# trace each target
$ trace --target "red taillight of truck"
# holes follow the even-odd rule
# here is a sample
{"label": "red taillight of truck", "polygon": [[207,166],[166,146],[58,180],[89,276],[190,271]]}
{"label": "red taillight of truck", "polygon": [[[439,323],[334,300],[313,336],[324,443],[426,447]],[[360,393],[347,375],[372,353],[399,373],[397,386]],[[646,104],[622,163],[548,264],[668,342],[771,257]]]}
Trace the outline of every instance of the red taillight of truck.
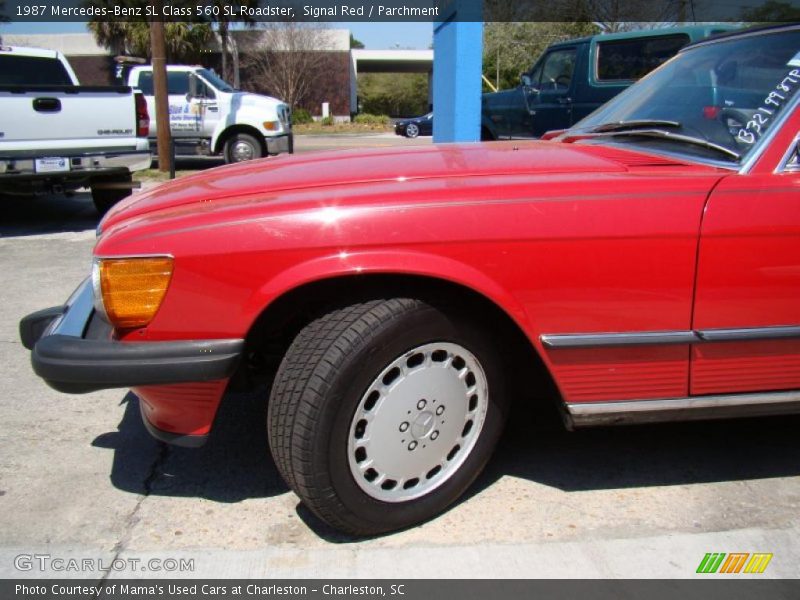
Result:
{"label": "red taillight of truck", "polygon": [[144,95],[141,93],[135,93],[136,122],[137,126],[136,133],[137,137],[147,137],[149,134],[150,120],[146,101]]}

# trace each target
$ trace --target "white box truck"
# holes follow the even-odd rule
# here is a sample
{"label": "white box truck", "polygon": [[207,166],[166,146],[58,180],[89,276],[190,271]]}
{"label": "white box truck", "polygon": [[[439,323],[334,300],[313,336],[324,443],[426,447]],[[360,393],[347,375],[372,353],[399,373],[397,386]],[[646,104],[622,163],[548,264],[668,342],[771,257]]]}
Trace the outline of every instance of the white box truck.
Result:
{"label": "white box truck", "polygon": [[[191,154],[222,155],[228,164],[293,151],[293,140],[289,105],[275,98],[237,90],[211,71],[199,66],[167,65],[167,79],[171,133],[178,153],[185,154],[188,147]],[[127,84],[145,94],[151,119],[150,137],[154,144],[158,125],[154,117],[155,113],[153,74],[151,66],[134,66],[128,73]]]}

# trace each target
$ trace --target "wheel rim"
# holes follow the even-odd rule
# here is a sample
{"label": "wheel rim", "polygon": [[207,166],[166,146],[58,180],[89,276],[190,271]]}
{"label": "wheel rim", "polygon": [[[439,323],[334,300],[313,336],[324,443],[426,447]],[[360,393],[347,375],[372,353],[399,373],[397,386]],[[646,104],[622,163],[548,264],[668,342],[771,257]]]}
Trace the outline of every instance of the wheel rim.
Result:
{"label": "wheel rim", "polygon": [[238,162],[252,160],[255,156],[255,149],[251,144],[245,141],[238,140],[233,144],[231,153],[234,162]]}
{"label": "wheel rim", "polygon": [[348,460],[352,476],[360,488],[371,497],[386,502],[402,502],[421,497],[436,489],[452,477],[470,454],[484,425],[488,404],[488,385],[483,369],[474,355],[460,345],[442,342],[426,344],[404,353],[386,366],[370,385],[362,397],[356,410],[349,431]]}
{"label": "wheel rim", "polygon": [[419,129],[417,125],[415,124],[412,123],[408,124],[406,129],[406,133],[408,137],[415,137],[419,134]]}

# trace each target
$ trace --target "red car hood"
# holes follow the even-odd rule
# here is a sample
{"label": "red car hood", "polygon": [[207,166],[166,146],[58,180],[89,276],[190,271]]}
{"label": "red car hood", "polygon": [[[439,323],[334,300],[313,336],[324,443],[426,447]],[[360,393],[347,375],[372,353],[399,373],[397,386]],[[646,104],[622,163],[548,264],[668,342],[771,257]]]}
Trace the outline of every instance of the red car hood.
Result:
{"label": "red car hood", "polygon": [[261,194],[274,198],[277,192],[412,179],[460,178],[477,176],[564,173],[603,173],[625,171],[627,160],[619,160],[619,155],[640,156],[634,153],[615,151],[610,155],[600,147],[583,147],[553,142],[496,142],[483,144],[439,145],[397,149],[338,151],[275,157],[212,169],[166,183],[140,194],[135,194],[115,207],[103,221],[104,229],[123,221],[156,211]]}

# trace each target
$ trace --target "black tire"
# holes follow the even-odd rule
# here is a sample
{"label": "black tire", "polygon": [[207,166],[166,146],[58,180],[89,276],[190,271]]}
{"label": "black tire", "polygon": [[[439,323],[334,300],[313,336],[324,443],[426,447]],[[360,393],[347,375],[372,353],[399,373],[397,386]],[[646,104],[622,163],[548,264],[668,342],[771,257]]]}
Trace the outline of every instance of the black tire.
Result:
{"label": "black tire", "polygon": [[405,136],[412,139],[418,137],[420,133],[420,127],[414,123],[410,123],[406,125]]}
{"label": "black tire", "polygon": [[111,177],[96,178],[92,180],[91,186],[91,190],[93,202],[97,211],[100,215],[104,215],[112,207],[117,203],[132,194],[132,187],[113,188],[107,189],[100,187],[95,187],[95,184],[117,183],[127,185],[132,182],[132,177],[129,173],[128,175],[119,175]]}
{"label": "black tire", "polygon": [[260,158],[265,154],[262,145],[257,138],[249,134],[243,133],[236,133],[231,136],[225,141],[224,148],[224,157],[226,164],[235,163]]}
{"label": "black tire", "polygon": [[[268,409],[268,438],[277,467],[287,483],[313,513],[337,530],[356,535],[372,535],[404,528],[435,516],[459,498],[485,466],[500,435],[508,411],[498,349],[486,333],[475,327],[470,320],[440,310],[415,299],[399,298],[372,301],[335,310],[308,324],[297,336],[288,350],[276,374]],[[465,348],[477,361],[487,384],[485,417],[470,447],[436,487],[420,497],[402,501],[386,502],[367,494],[356,481],[351,470],[348,445],[356,412],[366,392],[392,361],[423,344],[449,342]]]}

